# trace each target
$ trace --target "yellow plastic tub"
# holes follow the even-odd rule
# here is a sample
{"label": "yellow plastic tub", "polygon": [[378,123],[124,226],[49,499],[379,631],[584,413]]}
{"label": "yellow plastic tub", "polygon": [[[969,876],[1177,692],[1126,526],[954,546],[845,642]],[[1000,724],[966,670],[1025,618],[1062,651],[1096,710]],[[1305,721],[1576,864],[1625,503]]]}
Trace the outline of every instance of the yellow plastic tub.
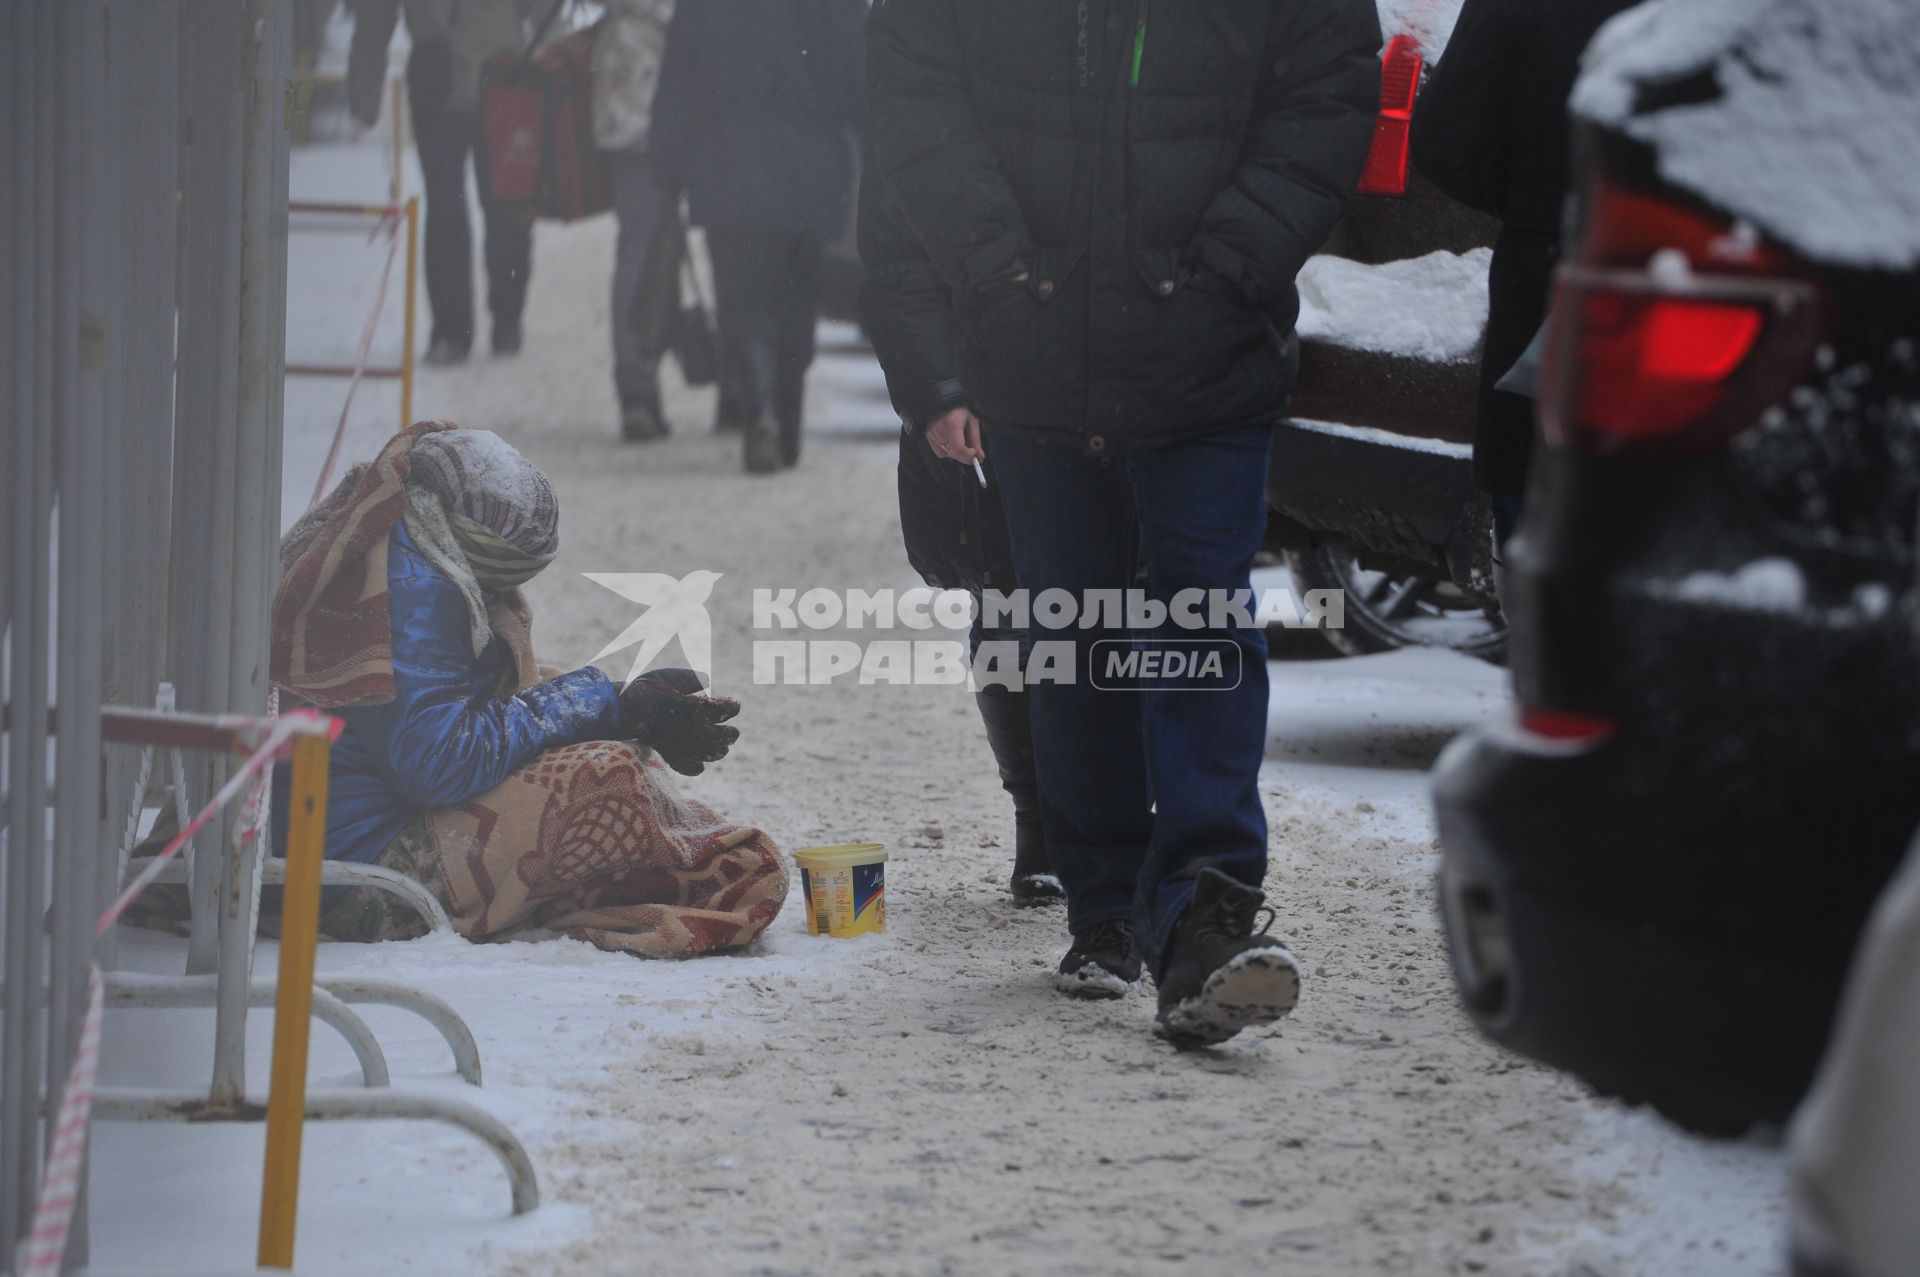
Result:
{"label": "yellow plastic tub", "polygon": [[808,934],[847,937],[884,932],[886,909],[884,875],[887,856],[883,844],[865,843],[802,848],[793,854],[802,876],[803,891],[808,901]]}

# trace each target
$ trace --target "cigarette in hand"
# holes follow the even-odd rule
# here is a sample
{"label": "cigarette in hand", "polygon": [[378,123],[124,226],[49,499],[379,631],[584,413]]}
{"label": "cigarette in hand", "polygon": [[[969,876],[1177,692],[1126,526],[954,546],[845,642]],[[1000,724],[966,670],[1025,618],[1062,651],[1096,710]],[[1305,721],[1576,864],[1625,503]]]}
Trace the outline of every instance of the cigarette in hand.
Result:
{"label": "cigarette in hand", "polygon": [[980,460],[976,458],[972,461],[972,465],[979,483],[982,488],[986,488],[989,484]]}

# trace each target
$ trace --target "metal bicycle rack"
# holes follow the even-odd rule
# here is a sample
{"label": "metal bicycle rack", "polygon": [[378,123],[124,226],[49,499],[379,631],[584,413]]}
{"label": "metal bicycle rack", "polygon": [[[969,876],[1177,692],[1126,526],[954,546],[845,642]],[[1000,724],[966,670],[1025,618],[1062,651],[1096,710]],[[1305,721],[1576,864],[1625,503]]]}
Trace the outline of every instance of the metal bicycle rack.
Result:
{"label": "metal bicycle rack", "polygon": [[[285,880],[285,861],[268,859],[269,822],[261,810],[250,839],[213,858],[221,912],[210,919],[196,906],[192,928],[210,930],[218,958],[214,973],[173,976],[112,972],[106,981],[109,1006],[155,1009],[213,1007],[216,1011],[214,1073],[209,1091],[103,1086],[95,1093],[94,1116],[105,1121],[259,1121],[266,1115],[266,1100],[244,1093],[244,1034],[247,1008],[274,1003],[275,985],[251,977],[262,886],[269,879]],[[362,1073],[362,1089],[310,1089],[305,1113],[309,1120],[393,1119],[434,1120],[466,1130],[490,1146],[509,1176],[516,1215],[538,1205],[537,1179],[529,1156],[508,1127],[476,1106],[443,1095],[394,1089],[378,1038],[353,1006],[382,1005],[414,1013],[435,1029],[450,1048],[458,1076],[476,1088],[481,1082],[481,1059],[472,1032],[450,1004],[428,992],[396,981],[359,978],[314,981],[313,1017],[335,1029],[353,1051]],[[140,744],[145,748],[130,808],[129,839],[147,802],[154,748],[212,747],[222,739],[237,739],[254,720],[186,715],[163,709],[136,711],[104,709],[101,732],[104,742]],[[422,886],[386,870],[333,875],[334,884],[376,886],[415,906],[433,927],[450,929],[444,910]],[[155,881],[189,882],[210,855],[205,847],[196,849],[193,865],[178,864]],[[147,862],[122,845],[120,863],[134,870]],[[162,688],[159,704],[171,704],[171,688]],[[366,870],[374,867],[333,865],[325,868]],[[176,757],[173,775],[185,774]]]}

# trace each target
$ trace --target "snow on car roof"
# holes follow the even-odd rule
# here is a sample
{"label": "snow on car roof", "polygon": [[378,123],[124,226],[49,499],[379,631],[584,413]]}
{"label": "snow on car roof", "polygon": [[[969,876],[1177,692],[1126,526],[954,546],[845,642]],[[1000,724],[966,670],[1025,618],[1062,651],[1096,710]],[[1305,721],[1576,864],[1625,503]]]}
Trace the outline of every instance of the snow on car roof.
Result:
{"label": "snow on car roof", "polygon": [[1440,250],[1421,257],[1368,265],[1328,254],[1311,257],[1297,278],[1301,306],[1297,326],[1300,337],[1350,349],[1371,351],[1436,362],[1448,362],[1470,358],[1481,340],[1489,311],[1488,276],[1493,250],[1480,247],[1462,255]]}
{"label": "snow on car roof", "polygon": [[1376,0],[1383,36],[1388,39],[1401,34],[1411,35],[1419,41],[1424,56],[1430,61],[1438,59],[1450,38],[1464,0]]}
{"label": "snow on car roof", "polygon": [[[1609,22],[1592,44],[1572,104],[1576,113],[1652,146],[1662,178],[1748,220],[1812,257],[1846,266],[1902,270],[1920,264],[1920,44],[1912,0],[1651,0]],[[1662,105],[1657,90],[1685,85],[1705,72],[1718,96],[1680,91]]]}

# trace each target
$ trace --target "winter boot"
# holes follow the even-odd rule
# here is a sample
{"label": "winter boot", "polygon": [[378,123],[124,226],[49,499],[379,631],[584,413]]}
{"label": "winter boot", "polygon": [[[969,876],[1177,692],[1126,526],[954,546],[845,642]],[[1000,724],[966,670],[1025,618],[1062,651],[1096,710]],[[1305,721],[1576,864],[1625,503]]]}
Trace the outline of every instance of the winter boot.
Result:
{"label": "winter boot", "polygon": [[801,439],[802,429],[800,419],[783,417],[780,421],[780,451],[783,465],[789,468],[796,466],[801,454]]}
{"label": "winter boot", "polygon": [[779,423],[770,416],[765,416],[748,426],[745,433],[743,460],[746,471],[753,474],[768,474],[784,469]]}
{"label": "winter boot", "polygon": [[1090,999],[1110,999],[1122,997],[1138,984],[1141,974],[1141,964],[1134,947],[1132,930],[1126,922],[1116,920],[1094,924],[1074,935],[1072,945],[1060,963],[1055,978],[1055,988],[1069,996]]}
{"label": "winter boot", "polygon": [[976,692],[976,700],[1004,789],[1012,801],[1015,817],[1015,855],[1009,891],[1016,905],[1027,907],[1064,902],[1065,891],[1049,862],[1043,825],[1041,820],[1030,724],[1029,694],[995,686]]}
{"label": "winter boot", "polygon": [[[1272,1023],[1288,1015],[1299,999],[1300,977],[1295,958],[1278,938],[1264,934],[1274,919],[1262,892],[1209,867],[1199,874],[1193,899],[1172,930],[1159,982],[1157,1033],[1182,1049],[1220,1044],[1247,1027]],[[1256,917],[1264,910],[1266,922],[1255,932]]]}
{"label": "winter boot", "polygon": [[774,383],[774,357],[771,349],[763,340],[746,342],[740,353],[743,369],[742,389],[751,404],[746,420],[743,454],[744,466],[749,473],[762,474],[772,473],[784,468],[780,425],[771,405],[771,389]]}
{"label": "winter boot", "polygon": [[432,340],[423,358],[423,364],[435,367],[449,367],[464,363],[468,357],[470,344],[457,341],[451,338],[439,337]]}
{"label": "winter boot", "polygon": [[656,441],[669,435],[671,431],[657,394],[638,397],[621,409],[621,432],[624,441],[639,443]]}
{"label": "winter boot", "polygon": [[797,465],[801,452],[801,441],[804,412],[806,367],[789,360],[781,362],[777,370],[774,388],[774,409],[781,428],[781,450],[783,463],[789,468]]}

